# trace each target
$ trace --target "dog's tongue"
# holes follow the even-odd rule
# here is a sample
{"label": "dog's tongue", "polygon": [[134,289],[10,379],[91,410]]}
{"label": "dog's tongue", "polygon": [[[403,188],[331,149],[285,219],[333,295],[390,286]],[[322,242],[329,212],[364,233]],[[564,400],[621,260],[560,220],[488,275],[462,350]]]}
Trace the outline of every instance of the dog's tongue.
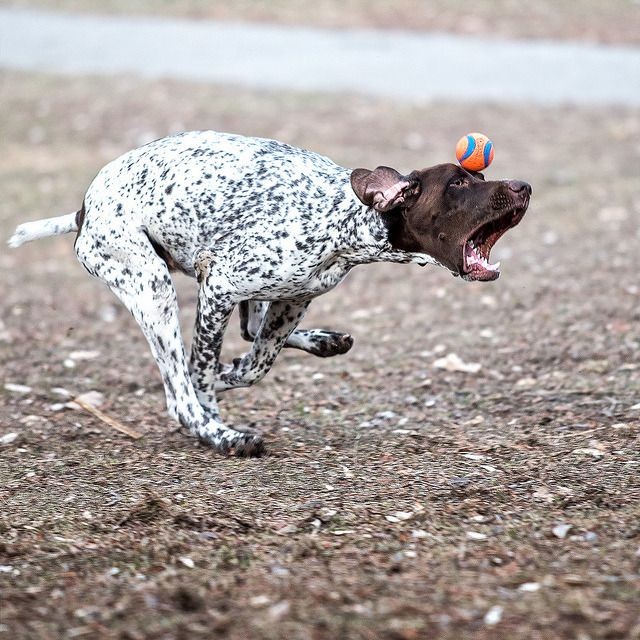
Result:
{"label": "dog's tongue", "polygon": [[471,267],[474,265],[479,265],[483,268],[492,271],[499,271],[500,261],[494,264],[490,263],[481,253],[479,249],[471,242],[467,242],[465,246],[465,254],[467,266]]}

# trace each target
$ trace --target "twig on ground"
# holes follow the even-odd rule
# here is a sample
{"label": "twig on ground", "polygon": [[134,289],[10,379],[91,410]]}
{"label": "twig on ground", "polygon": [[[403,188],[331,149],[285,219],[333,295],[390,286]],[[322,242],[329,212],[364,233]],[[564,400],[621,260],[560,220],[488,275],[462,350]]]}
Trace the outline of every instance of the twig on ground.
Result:
{"label": "twig on ground", "polygon": [[78,398],[76,398],[72,401],[84,409],[112,428],[125,434],[134,439],[138,439],[142,437],[142,434],[141,434],[110,417],[105,414],[100,410]]}

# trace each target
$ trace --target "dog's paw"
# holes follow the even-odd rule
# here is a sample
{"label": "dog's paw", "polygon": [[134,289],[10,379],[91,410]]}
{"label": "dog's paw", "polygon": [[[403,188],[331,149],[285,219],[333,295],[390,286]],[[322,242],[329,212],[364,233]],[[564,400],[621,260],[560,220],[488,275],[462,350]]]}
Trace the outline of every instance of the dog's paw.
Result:
{"label": "dog's paw", "polygon": [[197,434],[200,443],[209,447],[226,456],[249,457],[261,457],[265,452],[264,442],[261,435],[250,432],[243,432],[228,428],[217,427],[216,429],[200,430]]}
{"label": "dog's paw", "polygon": [[309,352],[319,357],[330,357],[347,353],[353,345],[354,341],[352,335],[335,332],[326,332],[322,334],[314,336],[309,345]]}
{"label": "dog's paw", "polygon": [[243,434],[243,437],[238,441],[233,444],[228,453],[237,457],[261,457],[265,452],[265,447],[264,442],[261,436],[256,434]]}

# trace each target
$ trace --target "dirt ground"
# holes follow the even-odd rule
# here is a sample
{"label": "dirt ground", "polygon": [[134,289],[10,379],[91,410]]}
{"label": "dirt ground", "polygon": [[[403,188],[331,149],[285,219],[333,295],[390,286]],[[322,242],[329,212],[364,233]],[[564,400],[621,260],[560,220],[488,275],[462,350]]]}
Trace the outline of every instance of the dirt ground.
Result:
{"label": "dirt ground", "polygon": [[0,6],[36,7],[59,10],[152,15],[239,21],[247,20],[298,25],[302,24],[337,28],[362,27],[442,31],[473,35],[490,35],[500,37],[544,38],[582,40],[614,44],[625,43],[640,44],[640,6],[636,0],[537,0],[527,3],[516,0],[395,0],[238,0],[227,2],[200,0],[0,0]]}
{"label": "dirt ground", "polygon": [[[224,459],[188,438],[166,417],[160,380],[140,331],[107,289],[87,276],[72,254],[72,236],[33,243],[17,251],[0,250],[0,589],[0,638],[72,638],[387,639],[460,638],[594,639],[640,637],[640,285],[637,266],[640,210],[640,113],[632,110],[433,105],[412,108],[354,96],[281,95],[175,83],[1,74],[0,237],[3,243],[18,222],[76,209],[94,172],[119,153],[158,136],[183,129],[208,128],[274,137],[327,154],[346,166],[390,165],[405,170],[451,160],[456,139],[467,130],[485,130],[495,141],[496,159],[486,176],[523,178],[533,183],[533,204],[521,225],[500,241],[492,255],[503,260],[503,276],[493,284],[466,284],[435,268],[382,265],[357,268],[338,289],[315,301],[305,324],[349,330],[357,341],[349,355],[327,360],[287,350],[261,385],[225,395],[221,407],[230,423],[253,425],[264,432],[270,455],[254,460]],[[97,390],[106,396],[102,411],[144,434],[140,440],[128,439],[85,412],[64,408],[60,387],[74,394]],[[195,285],[183,276],[177,279],[186,337],[194,320]],[[476,374],[442,370],[434,364],[449,353],[482,366]],[[226,351],[230,358],[245,348],[233,326]]]}

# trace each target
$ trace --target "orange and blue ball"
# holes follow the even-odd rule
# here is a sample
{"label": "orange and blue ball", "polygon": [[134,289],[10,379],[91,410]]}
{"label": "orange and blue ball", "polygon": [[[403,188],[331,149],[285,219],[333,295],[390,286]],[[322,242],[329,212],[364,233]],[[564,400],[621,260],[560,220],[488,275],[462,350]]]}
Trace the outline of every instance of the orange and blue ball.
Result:
{"label": "orange and blue ball", "polygon": [[460,138],[456,145],[456,157],[460,165],[465,169],[471,171],[481,171],[490,165],[494,156],[494,149],[492,141],[484,134],[475,132],[476,133],[470,133]]}

